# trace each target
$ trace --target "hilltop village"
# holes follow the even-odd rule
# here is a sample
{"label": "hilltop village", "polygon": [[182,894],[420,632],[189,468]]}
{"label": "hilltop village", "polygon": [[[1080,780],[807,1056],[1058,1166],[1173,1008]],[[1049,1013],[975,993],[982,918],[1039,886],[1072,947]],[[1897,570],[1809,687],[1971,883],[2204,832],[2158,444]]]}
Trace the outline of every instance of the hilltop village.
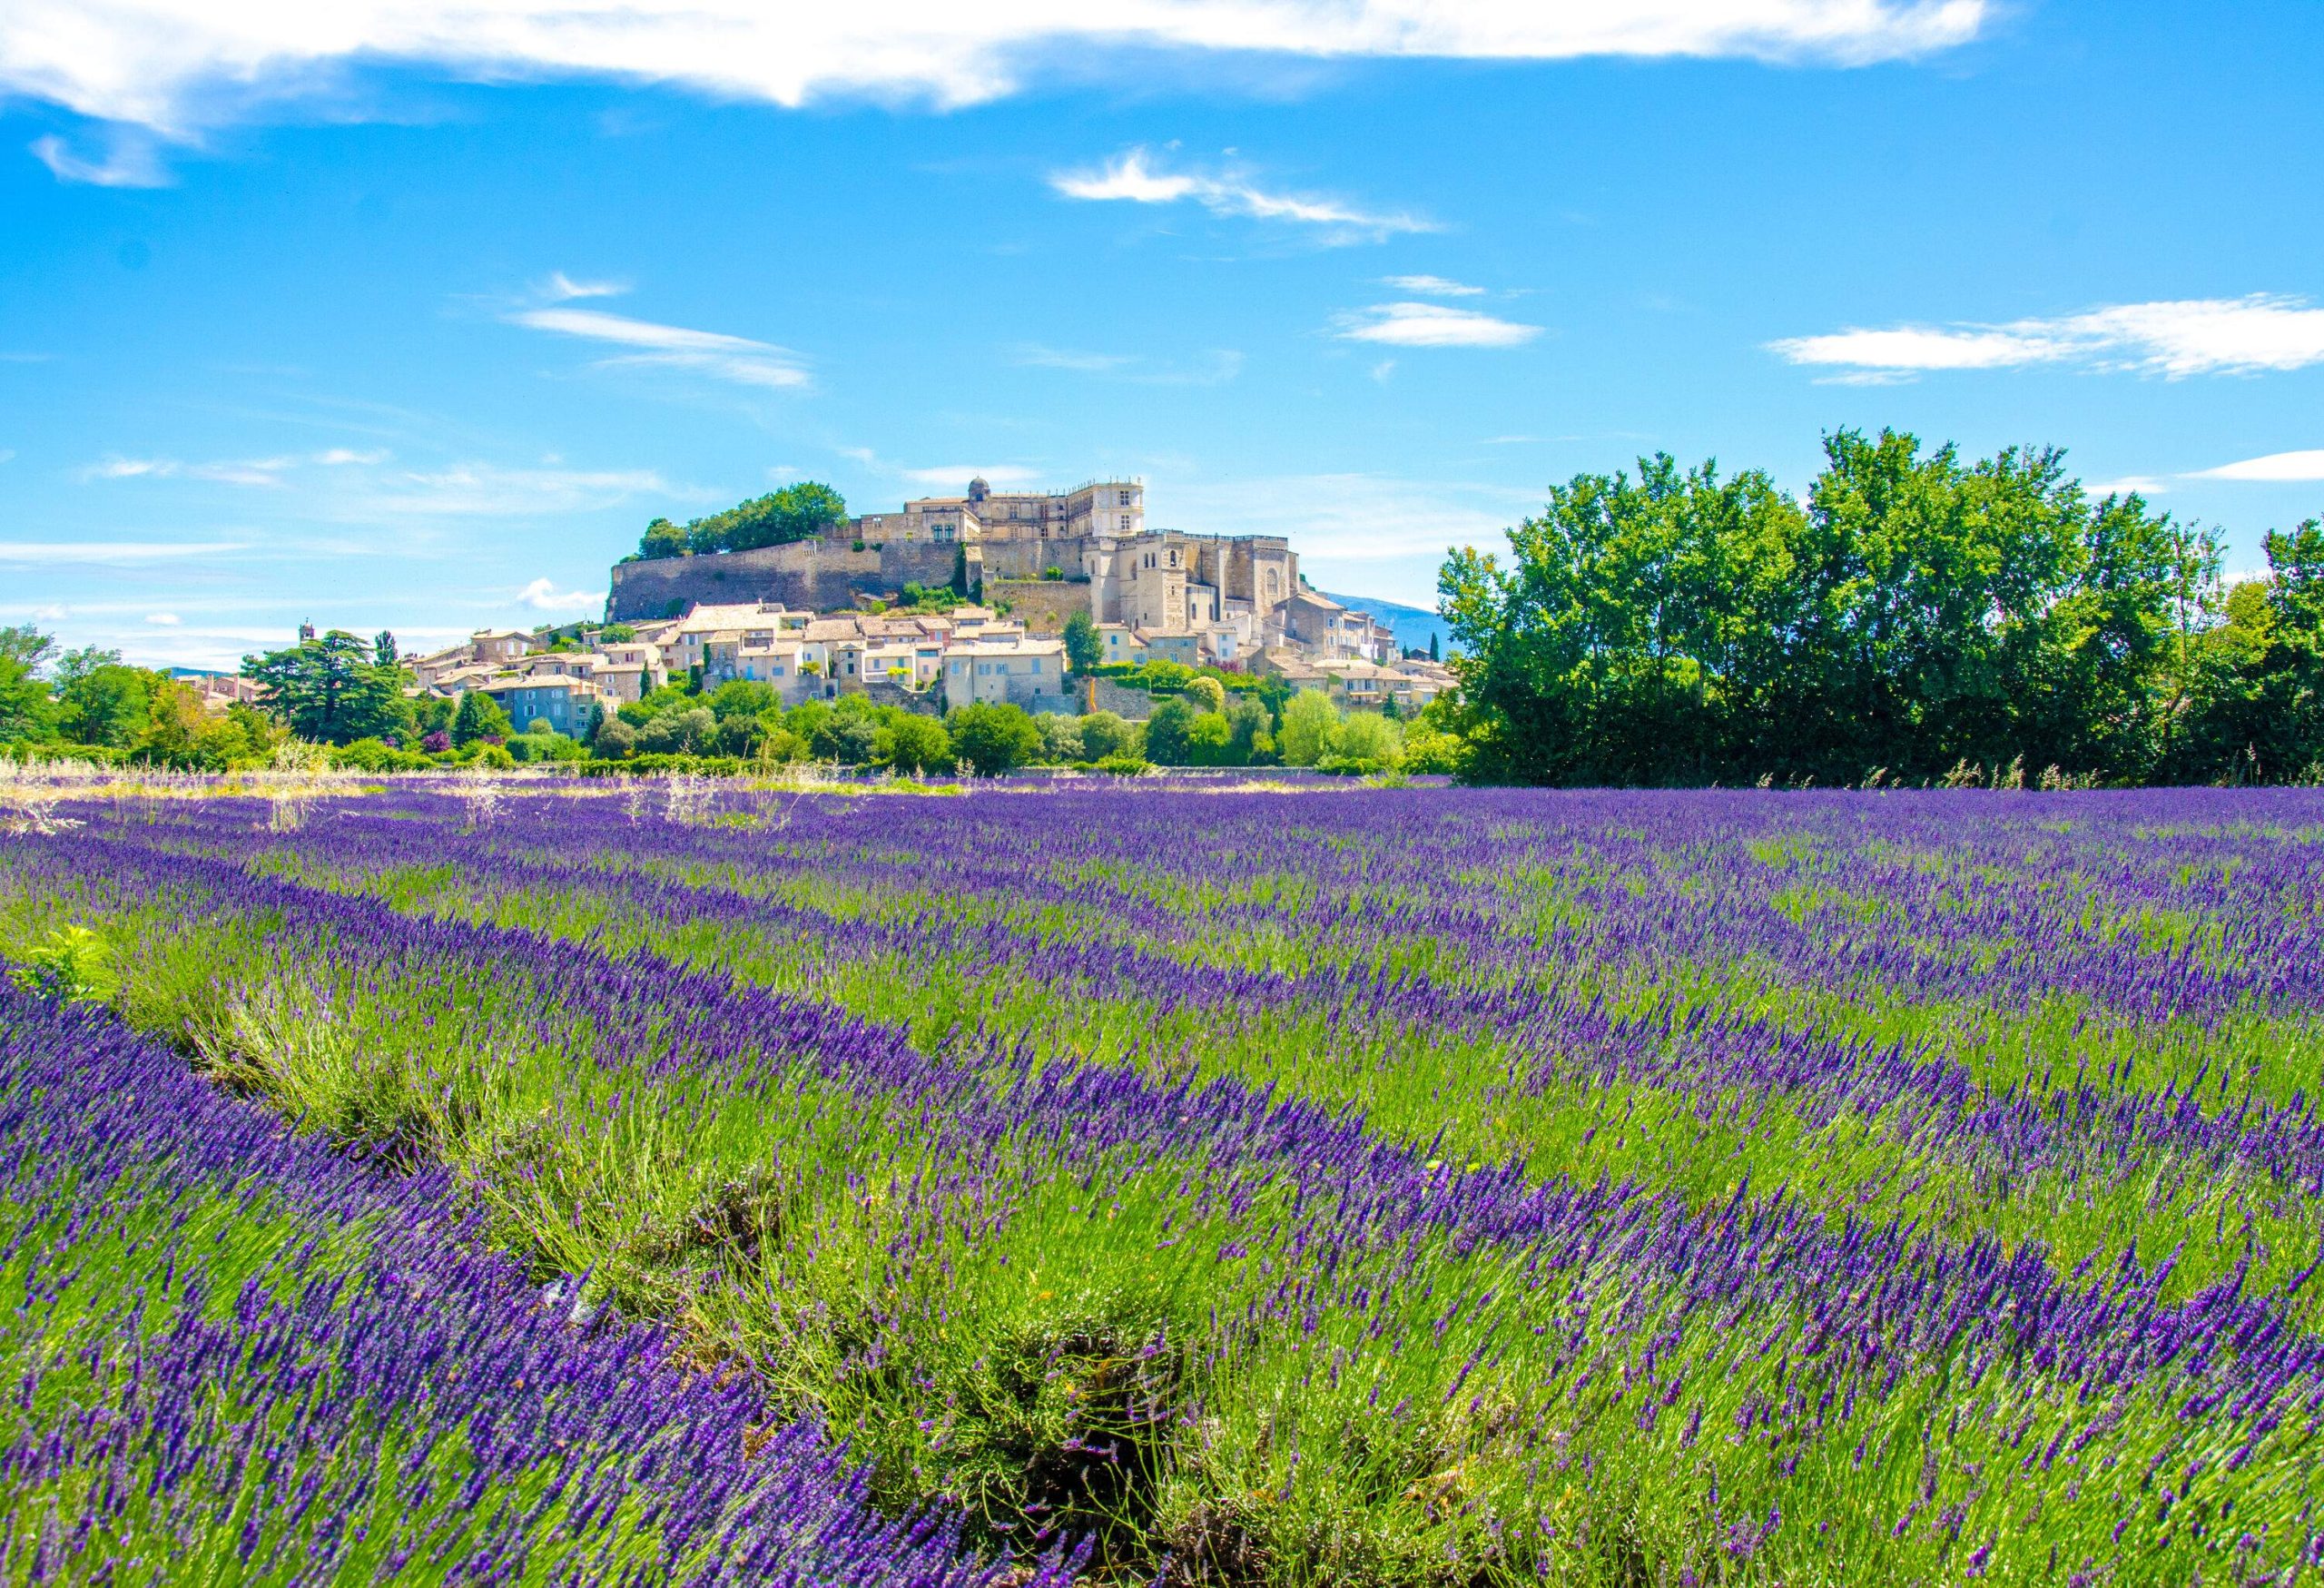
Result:
{"label": "hilltop village", "polygon": [[1440,660],[1402,651],[1386,624],[1313,590],[1300,575],[1297,556],[1283,538],[1206,536],[1146,527],[1143,483],[1112,478],[1055,493],[995,492],[980,478],[961,496],[910,500],[899,511],[837,518],[803,538],[742,549],[687,551],[674,533],[613,567],[605,625],[556,637],[518,630],[482,630],[458,646],[406,659],[420,690],[438,696],[489,695],[520,732],[537,722],[580,740],[620,709],[676,682],[704,692],[738,680],[765,685],[785,706],[861,693],[881,704],[937,715],[972,703],[1012,705],[1035,715],[1108,712],[1133,722],[1151,715],[1156,693],[1120,680],[1148,677],[1147,663],[1265,676],[1324,694],[1344,710],[1416,713],[1452,683]]}

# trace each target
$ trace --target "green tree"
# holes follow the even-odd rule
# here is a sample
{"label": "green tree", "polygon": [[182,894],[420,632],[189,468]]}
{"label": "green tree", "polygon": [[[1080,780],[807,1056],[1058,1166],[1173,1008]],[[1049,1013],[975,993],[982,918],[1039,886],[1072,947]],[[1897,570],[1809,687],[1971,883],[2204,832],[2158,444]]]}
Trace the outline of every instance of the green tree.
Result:
{"label": "green tree", "polygon": [[1046,764],[1070,764],[1085,758],[1080,723],[1077,717],[1055,713],[1045,713],[1035,716],[1036,725],[1041,733],[1042,745],[1039,759]]}
{"label": "green tree", "polygon": [[880,748],[881,758],[898,772],[909,774],[948,771],[953,763],[952,744],[943,724],[932,716],[902,712],[884,728]]}
{"label": "green tree", "polygon": [[38,669],[54,652],[55,641],[29,626],[0,626],[0,745],[44,742],[54,735],[54,705],[48,685],[38,676]]}
{"label": "green tree", "polygon": [[686,531],[665,518],[656,518],[650,522],[640,539],[639,556],[651,560],[686,555],[690,548]]}
{"label": "green tree", "polygon": [[596,758],[607,760],[625,759],[637,750],[638,729],[617,715],[607,716],[599,724],[591,742],[592,752]]}
{"label": "green tree", "polygon": [[1098,711],[1086,714],[1078,720],[1084,757],[1096,762],[1113,756],[1141,753],[1140,735],[1137,727],[1111,711]]}
{"label": "green tree", "polygon": [[1184,695],[1176,695],[1158,703],[1146,724],[1145,754],[1156,765],[1180,766],[1191,764],[1196,747],[1193,731],[1197,718],[1203,715]]}
{"label": "green tree", "polygon": [[996,775],[1031,763],[1041,752],[1041,735],[1032,718],[1019,707],[1003,703],[971,703],[955,708],[945,720],[954,755],[963,767],[978,776]]}
{"label": "green tree", "polygon": [[1197,676],[1187,680],[1183,690],[1186,697],[1202,711],[1209,713],[1224,713],[1227,693],[1219,679],[1206,676]]}
{"label": "green tree", "polygon": [[1104,656],[1103,641],[1090,615],[1086,611],[1076,610],[1067,620],[1062,630],[1062,639],[1069,668],[1077,672],[1087,673],[1102,664]]}
{"label": "green tree", "polygon": [[469,690],[461,695],[451,730],[451,737],[456,745],[464,746],[482,741],[504,741],[514,734],[513,725],[506,710],[490,695],[480,690]]}
{"label": "green tree", "polygon": [[1361,710],[1349,714],[1328,734],[1326,750],[1322,764],[1344,764],[1351,770],[1375,772],[1395,766],[1403,744],[1396,725],[1380,715]]}
{"label": "green tree", "polygon": [[1639,477],[1578,475],[1511,534],[1507,557],[1459,550],[1440,575],[1441,607],[1457,644],[1471,774],[1497,781],[1638,784],[1750,780],[1762,774],[1852,783],[1870,774],[1930,779],[1961,760],[2147,776],[2165,738],[2162,706],[2191,653],[2174,616],[2201,571],[2206,542],[2128,495],[2090,501],[2054,449],[2013,448],[1972,464],[1947,445],[1926,452],[1910,434],[1842,430],[1825,438],[1826,465],[1801,504],[1754,470],[1722,478],[1712,463],[1684,472],[1667,456],[1639,460]]}
{"label": "green tree", "polygon": [[1319,691],[1305,688],[1295,695],[1285,705],[1276,739],[1278,750],[1285,765],[1312,766],[1326,753],[1328,737],[1339,721],[1339,713],[1327,695]]}
{"label": "green tree", "polygon": [[755,716],[770,709],[780,709],[780,695],[771,684],[759,680],[738,679],[729,681],[710,693],[705,699],[714,715],[722,720],[742,715]]}
{"label": "green tree", "polygon": [[638,733],[637,749],[653,754],[706,754],[712,751],[718,726],[714,715],[706,707],[694,704],[682,710],[665,712],[653,717]]}
{"label": "green tree", "polygon": [[123,750],[133,748],[143,740],[153,725],[152,695],[161,676],[113,661],[77,670],[58,693],[58,719],[65,737],[78,744]]}
{"label": "green tree", "polygon": [[1247,695],[1240,695],[1225,714],[1230,725],[1231,740],[1227,761],[1228,764],[1253,765],[1271,764],[1275,758],[1276,746],[1272,734],[1271,718],[1266,707]]}
{"label": "green tree", "polygon": [[300,737],[340,745],[359,737],[400,738],[409,735],[413,715],[402,692],[409,676],[400,667],[378,664],[376,651],[352,634],[334,629],[320,638],[303,640],[296,647],[245,657],[241,672],[261,686],[261,702],[270,713]]}
{"label": "green tree", "polygon": [[1185,764],[1206,766],[1220,766],[1238,764],[1235,752],[1232,725],[1222,712],[1198,712],[1185,725]]}

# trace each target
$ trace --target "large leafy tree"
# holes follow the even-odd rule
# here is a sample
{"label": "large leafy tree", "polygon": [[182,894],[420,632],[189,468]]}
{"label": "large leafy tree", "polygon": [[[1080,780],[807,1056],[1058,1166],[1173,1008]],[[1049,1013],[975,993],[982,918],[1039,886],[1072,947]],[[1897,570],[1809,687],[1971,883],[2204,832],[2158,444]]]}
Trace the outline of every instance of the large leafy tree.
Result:
{"label": "large leafy tree", "polygon": [[945,722],[955,758],[976,775],[995,775],[1031,763],[1039,757],[1042,745],[1040,730],[1030,715],[1016,705],[1000,703],[971,703],[954,708]]}
{"label": "large leafy tree", "polygon": [[1068,666],[1076,672],[1088,672],[1103,663],[1104,644],[1088,612],[1077,610],[1068,618],[1063,627],[1062,639]]}
{"label": "large leafy tree", "polygon": [[54,732],[54,705],[48,685],[39,676],[39,669],[54,650],[54,639],[28,626],[0,626],[0,745],[43,741]]}
{"label": "large leafy tree", "polygon": [[162,676],[110,660],[77,669],[58,693],[59,722],[66,736],[79,744],[123,750],[134,748],[143,741],[153,727],[153,703],[156,686],[168,682]]}
{"label": "large leafy tree", "polygon": [[376,646],[346,631],[333,630],[320,638],[304,640],[294,647],[245,657],[241,672],[261,686],[262,702],[269,713],[300,737],[325,743],[345,744],[362,737],[399,738],[410,734],[413,714],[402,693],[409,676],[399,667],[379,662]]}
{"label": "large leafy tree", "polygon": [[1638,475],[1583,475],[1552,490],[1543,512],[1511,531],[1508,557],[1455,551],[1439,577],[1443,608],[1456,637],[1476,774],[1519,782],[1697,783],[1772,775],[1855,783],[1870,774],[1935,778],[1960,761],[2147,776],[2168,737],[2159,701],[2186,680],[2193,630],[2187,616],[2215,567],[2215,546],[2129,496],[2090,501],[2053,449],[2011,449],[1974,464],[1902,433],[1842,430],[1825,438],[1826,466],[1799,501],[1756,470],[1722,478],[1712,464],[1684,472],[1667,456],[1640,460]]}

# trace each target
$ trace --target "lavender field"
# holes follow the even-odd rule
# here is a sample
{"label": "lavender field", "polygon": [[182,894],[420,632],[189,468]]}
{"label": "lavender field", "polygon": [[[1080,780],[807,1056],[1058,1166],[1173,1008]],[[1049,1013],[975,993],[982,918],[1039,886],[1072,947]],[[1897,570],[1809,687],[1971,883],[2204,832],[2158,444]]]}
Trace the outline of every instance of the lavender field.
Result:
{"label": "lavender field", "polygon": [[2324,794],[2310,791],[1582,794],[1365,788],[1243,790],[1151,779],[931,794],[615,789],[600,781],[353,790],[297,809],[224,794],[79,798],[0,852],[0,1139],[1,1573],[10,1581],[1336,1584],[2260,1583],[2324,1575],[2324,1307],[2310,1278],[2324,1253]]}

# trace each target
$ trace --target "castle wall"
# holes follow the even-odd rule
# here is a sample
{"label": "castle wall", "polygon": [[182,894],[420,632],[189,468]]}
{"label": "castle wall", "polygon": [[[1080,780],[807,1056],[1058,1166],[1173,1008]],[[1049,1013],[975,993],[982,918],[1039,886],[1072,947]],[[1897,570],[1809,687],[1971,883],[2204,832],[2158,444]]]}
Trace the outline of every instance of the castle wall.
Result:
{"label": "castle wall", "polygon": [[[890,542],[856,552],[851,543],[816,539],[740,552],[625,562],[613,567],[606,609],[608,621],[654,619],[681,611],[689,604],[774,601],[797,610],[827,611],[851,609],[858,595],[891,595],[907,583],[940,586],[951,578],[956,547],[950,545]],[[970,547],[972,567],[980,548]]]}
{"label": "castle wall", "polygon": [[987,603],[1005,603],[1010,615],[1024,621],[1030,634],[1050,637],[1061,633],[1067,620],[1077,611],[1093,616],[1092,585],[1084,579],[1055,580],[1003,578],[993,577],[989,567],[983,593]]}

